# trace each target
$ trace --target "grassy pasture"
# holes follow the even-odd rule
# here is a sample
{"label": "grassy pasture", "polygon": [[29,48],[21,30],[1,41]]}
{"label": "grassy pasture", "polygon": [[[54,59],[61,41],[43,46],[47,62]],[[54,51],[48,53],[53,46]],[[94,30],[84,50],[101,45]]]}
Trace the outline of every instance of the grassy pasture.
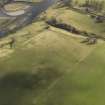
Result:
{"label": "grassy pasture", "polygon": [[105,97],[104,91],[105,87],[105,73],[104,68],[105,70],[105,64],[104,66],[105,61],[104,58],[105,58],[104,54],[105,50],[102,50],[105,48],[104,45],[100,45],[102,46],[99,46],[85,59],[77,65],[74,67],[73,67],[71,72],[67,74],[57,82],[55,86],[44,95],[46,96],[41,98],[42,101],[37,104],[40,105],[47,105],[52,104],[57,105],[55,104],[66,105],[84,105],[82,104],[89,105],[104,105],[105,101],[104,99]]}
{"label": "grassy pasture", "polygon": [[54,105],[58,104],[63,105],[70,105],[68,104],[77,105],[83,104],[90,105],[104,105],[104,82],[105,82],[104,78],[105,74],[104,69],[105,69],[104,62],[105,64],[104,55],[105,52],[104,47],[105,43],[99,43],[95,45],[91,46],[80,44],[81,39],[73,37],[67,36],[63,34],[50,31],[46,31],[42,33],[41,33],[30,40],[30,43],[26,46],[30,49],[16,49],[16,53],[15,51],[8,59],[1,59],[0,64],[1,79],[0,80],[0,93],[1,91],[0,98],[0,104],[13,105],[36,105],[34,104],[41,105],[50,105],[48,104]]}
{"label": "grassy pasture", "polygon": [[[9,57],[5,59],[1,57],[0,64],[0,71],[1,75],[0,82],[0,104],[13,105],[33,105],[37,103],[42,102],[44,97],[43,96],[48,90],[52,88],[55,83],[66,74],[71,72],[75,66],[89,55],[97,45],[93,46],[82,45],[80,42],[83,39],[64,35],[66,34],[64,34],[58,33],[54,31],[54,32],[50,30],[46,30],[38,35],[34,36],[29,42],[27,45],[23,45],[27,48],[16,48],[14,52]],[[50,100],[51,104],[53,100],[52,101]],[[46,97],[47,99],[47,94]]]}
{"label": "grassy pasture", "polygon": [[[14,34],[7,37],[16,37],[16,46],[13,50],[12,54],[8,55],[8,57],[4,57],[0,58],[0,105],[104,105],[105,103],[105,99],[104,101],[105,95],[104,93],[105,89],[105,50],[105,43],[99,41],[97,44],[90,46],[80,43],[84,39],[79,37],[73,37],[74,34],[70,34],[68,35],[64,32],[48,29],[49,30],[44,29],[45,25],[43,22],[38,21],[38,22],[32,24],[20,30]],[[56,10],[49,9],[48,13],[48,19],[53,15],[65,22],[71,24],[80,29],[100,34],[101,35],[105,35],[103,31],[104,31],[104,25],[105,23],[101,24],[96,24],[91,21],[89,17],[64,8]]]}

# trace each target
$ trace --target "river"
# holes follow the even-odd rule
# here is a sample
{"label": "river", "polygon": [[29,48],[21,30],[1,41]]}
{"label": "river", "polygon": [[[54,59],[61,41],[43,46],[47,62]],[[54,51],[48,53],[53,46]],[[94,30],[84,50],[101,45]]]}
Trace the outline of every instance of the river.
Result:
{"label": "river", "polygon": [[[10,20],[9,24],[5,25],[2,27],[0,27],[0,37],[6,36],[7,35],[13,32],[15,32],[20,29],[28,25],[29,23],[30,25],[33,21],[34,20],[43,12],[47,10],[50,6],[57,2],[57,0],[44,0],[41,2],[37,4],[39,5],[34,5],[34,2],[33,5],[29,6],[31,7],[27,9],[24,14],[18,16],[16,13],[16,16],[12,16],[5,13],[4,14],[8,15],[6,16],[10,18]],[[2,11],[1,13],[3,14]]]}

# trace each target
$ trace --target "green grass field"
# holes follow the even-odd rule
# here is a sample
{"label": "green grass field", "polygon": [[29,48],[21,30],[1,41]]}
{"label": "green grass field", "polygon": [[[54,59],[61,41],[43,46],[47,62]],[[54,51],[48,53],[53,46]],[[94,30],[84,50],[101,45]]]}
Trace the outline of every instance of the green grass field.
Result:
{"label": "green grass field", "polygon": [[[70,105],[68,104],[77,105],[84,104],[91,105],[95,104],[98,105],[98,103],[103,102],[104,104],[104,99],[103,97],[103,101],[100,96],[98,96],[99,92],[104,98],[104,92],[102,92],[104,88],[104,48],[104,43],[99,42],[98,44],[92,46],[88,46],[80,43],[82,39],[55,32],[49,30],[48,32],[47,30],[37,35],[31,39],[29,44],[27,45],[23,45],[27,47],[25,48],[21,46],[21,48],[16,48],[14,52],[9,57],[5,58],[1,58],[0,63],[0,71],[1,75],[0,84],[0,104],[13,105],[47,105],[51,104],[52,105],[57,105],[55,104],[64,105]],[[103,88],[100,89],[100,87],[103,87]]]}
{"label": "green grass field", "polygon": [[[43,21],[39,20],[30,25],[0,40],[0,43],[7,41],[12,37],[16,38],[15,47],[12,49],[9,48],[9,45],[0,48],[0,105],[104,105],[105,103],[105,70],[105,42],[100,40],[96,44],[92,45],[87,45],[79,42],[84,41],[84,37],[79,37],[74,34],[63,31],[65,30],[55,29],[50,28],[45,30],[46,25]],[[74,11],[65,9],[66,8],[54,9],[54,12],[52,8],[48,10],[48,19],[52,16],[57,16],[57,19],[69,24],[71,24],[76,27],[80,29],[99,34],[105,36],[104,27],[103,27],[105,23],[97,24],[92,21],[88,16],[78,13]],[[1,56],[5,52],[7,56]]]}

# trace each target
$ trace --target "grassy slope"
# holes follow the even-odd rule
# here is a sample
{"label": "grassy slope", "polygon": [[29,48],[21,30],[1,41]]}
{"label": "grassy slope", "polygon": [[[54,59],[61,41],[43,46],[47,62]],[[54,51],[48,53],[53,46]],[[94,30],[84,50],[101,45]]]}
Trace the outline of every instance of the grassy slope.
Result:
{"label": "grassy slope", "polygon": [[[85,59],[73,68],[72,67],[72,72],[71,72],[67,74],[57,82],[55,86],[45,94],[45,97],[43,97],[43,100],[37,105],[47,105],[52,104],[57,105],[55,104],[62,105],[97,105],[104,105],[105,101],[104,99],[105,95],[104,93],[105,89],[105,70],[104,72],[105,66],[104,64],[105,62],[104,58],[105,60],[104,51],[105,53],[104,46],[102,45],[100,46],[99,46]],[[47,95],[47,98],[46,96]]]}
{"label": "grassy slope", "polygon": [[[1,93],[0,98],[0,103],[9,103],[6,105],[29,105],[37,103],[37,105],[47,105],[52,104],[57,105],[55,104],[67,105],[72,104],[74,105],[82,102],[88,99],[82,97],[84,97],[88,94],[87,91],[94,95],[94,91],[89,87],[93,86],[96,87],[91,83],[97,83],[98,78],[96,77],[101,75],[101,71],[103,71],[104,69],[104,65],[105,64],[101,65],[102,69],[98,66],[98,69],[94,63],[94,61],[98,63],[95,58],[96,58],[101,62],[102,61],[104,57],[100,58],[102,59],[97,58],[97,55],[98,51],[95,56],[94,54],[94,50],[97,51],[99,45],[101,46],[101,44],[97,45],[93,46],[88,46],[80,44],[81,39],[75,38],[61,34],[53,32],[45,32],[35,37],[36,39],[31,40],[32,44],[36,44],[31,48],[27,50],[19,49],[8,59],[6,60],[2,60],[0,63],[0,70],[2,78],[1,77],[0,83],[2,84],[3,88],[0,89]],[[42,82],[39,86],[34,80],[34,84],[31,85],[32,88],[27,89],[27,86],[24,86],[24,82],[28,83],[27,78],[32,78],[32,79],[29,79],[30,84],[33,80],[33,79],[30,75],[32,76],[32,75],[36,74],[36,72],[41,70],[41,72],[38,72],[36,77],[41,75],[41,79],[36,82]],[[42,79],[46,81],[43,87],[43,83]],[[96,90],[97,92],[98,86],[100,85],[97,85]],[[103,76],[104,79],[104,72],[102,72]],[[14,87],[14,82],[16,82],[15,86]],[[102,87],[105,84],[101,84]],[[97,96],[93,96],[94,99]],[[103,78],[101,81],[104,82]],[[91,52],[93,52],[92,56]],[[91,64],[93,61],[93,65]],[[89,71],[89,67],[90,65],[90,69]],[[19,81],[23,81],[22,83]],[[99,102],[102,100],[98,100]],[[100,53],[99,56],[101,56]],[[31,45],[27,46],[28,47]],[[48,78],[50,79],[45,79]]]}
{"label": "grassy slope", "polygon": [[[105,71],[104,73],[105,65],[104,67],[105,59],[105,54],[104,56],[105,50],[105,44],[100,42],[97,44],[92,46],[88,46],[80,43],[83,39],[70,36],[57,31],[47,30],[43,30],[43,23],[37,22],[29,26],[10,36],[15,36],[17,40],[16,44],[16,48],[14,49],[13,53],[6,58],[0,58],[0,105],[104,105],[105,101],[104,99],[105,97],[104,93],[105,89]],[[67,10],[62,11],[58,10],[62,13],[64,13],[68,16],[68,20],[71,18],[70,22],[79,27],[83,25],[85,26],[81,28],[87,29],[93,31],[89,26],[92,26],[91,21],[89,25],[88,23],[90,20],[89,19],[86,25],[84,25],[86,23],[79,22],[79,18],[83,20],[79,14],[69,11],[73,15],[67,15]],[[94,29],[94,32],[100,31],[100,26]],[[67,22],[65,18],[62,20]],[[64,15],[59,15],[62,17]]]}
{"label": "grassy slope", "polygon": [[[20,47],[22,48],[16,48],[14,52],[10,57],[6,59],[2,58],[0,61],[0,71],[1,75],[0,84],[0,93],[1,91],[0,100],[0,104],[13,105],[25,105],[30,105],[40,99],[48,88],[50,85],[50,90],[53,86],[53,84],[68,72],[72,71],[72,68],[76,65],[92,52],[93,50],[96,46],[91,46],[91,47],[84,45],[80,44],[81,39],[68,36],[64,34],[59,33],[55,32],[49,30],[48,32],[47,30],[35,36],[31,39],[27,45],[26,46],[26,42]],[[37,75],[39,79],[36,81]],[[36,82],[40,83],[40,85],[36,83]],[[27,48],[22,47],[23,45]],[[24,85],[26,84],[24,83],[28,84],[28,85]],[[45,81],[44,83],[42,82]],[[28,90],[27,87],[27,86],[28,86]],[[20,96],[22,95],[23,97]]]}
{"label": "grassy slope", "polygon": [[87,15],[75,12],[75,11],[68,9],[62,8],[57,10],[55,9],[54,11],[50,10],[48,12],[48,18],[56,16],[54,17],[57,17],[57,19],[62,21],[68,24],[72,25],[81,30],[83,30],[89,32],[95,33],[99,35],[103,35],[104,36],[105,35],[105,31],[104,26],[105,26],[105,22],[103,23],[95,23],[93,19],[92,19]]}

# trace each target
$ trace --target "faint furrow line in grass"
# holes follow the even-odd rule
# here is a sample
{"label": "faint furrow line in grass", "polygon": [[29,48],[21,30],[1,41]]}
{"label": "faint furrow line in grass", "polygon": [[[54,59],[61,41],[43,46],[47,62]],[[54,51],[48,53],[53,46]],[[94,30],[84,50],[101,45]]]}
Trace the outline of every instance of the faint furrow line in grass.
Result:
{"label": "faint furrow line in grass", "polygon": [[[36,98],[35,102],[39,104],[41,102],[40,99],[43,99],[41,98],[46,97],[47,94],[48,96],[48,92],[54,88],[57,84],[58,82],[62,81],[65,77],[65,76],[69,75],[70,72],[66,72],[65,74],[64,72],[64,75],[57,79],[49,86],[47,87],[49,88],[45,89],[45,91],[40,95]],[[77,62],[74,66],[72,70],[76,70],[74,69],[78,67],[77,66],[87,58],[87,57],[93,52],[89,53],[90,54],[83,59]]]}

